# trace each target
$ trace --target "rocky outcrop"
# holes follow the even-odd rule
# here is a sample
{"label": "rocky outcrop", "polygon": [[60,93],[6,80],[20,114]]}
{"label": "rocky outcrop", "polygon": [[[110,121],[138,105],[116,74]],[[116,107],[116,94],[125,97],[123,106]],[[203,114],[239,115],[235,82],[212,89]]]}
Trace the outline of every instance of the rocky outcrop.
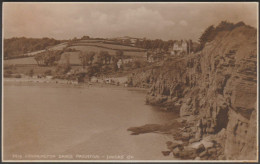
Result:
{"label": "rocky outcrop", "polygon": [[[146,102],[150,104],[164,106],[172,110],[178,110],[183,118],[190,116],[195,118],[191,120],[187,120],[190,129],[188,133],[192,134],[187,138],[197,140],[203,139],[206,136],[222,136],[216,138],[215,141],[220,144],[223,149],[225,159],[242,159],[247,160],[256,159],[256,116],[257,86],[257,33],[256,29],[246,26],[241,26],[229,31],[225,31],[219,32],[215,39],[211,42],[206,44],[203,50],[197,54],[169,60],[165,62],[156,75],[152,76],[149,73],[149,79],[153,79],[149,93],[148,93]],[[189,150],[193,160],[197,157],[203,157],[203,152],[200,156],[197,152],[191,153],[195,150]],[[213,158],[223,158],[222,154]],[[183,158],[188,156],[184,154],[178,157]]]}
{"label": "rocky outcrop", "polygon": [[153,83],[157,81],[157,78],[160,73],[160,64],[162,63],[159,63],[159,65],[154,65],[152,64],[144,69],[140,69],[136,71],[132,72],[133,73],[128,76],[128,80],[127,82],[128,86],[143,88],[149,88],[151,87]]}

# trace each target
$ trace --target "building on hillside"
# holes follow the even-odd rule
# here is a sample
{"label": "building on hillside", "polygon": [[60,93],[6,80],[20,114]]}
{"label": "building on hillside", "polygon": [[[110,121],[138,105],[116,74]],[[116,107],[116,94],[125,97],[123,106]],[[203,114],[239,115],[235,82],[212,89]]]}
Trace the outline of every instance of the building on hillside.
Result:
{"label": "building on hillside", "polygon": [[164,54],[162,53],[147,53],[147,62],[151,63],[159,61],[164,60]]}
{"label": "building on hillside", "polygon": [[130,36],[125,36],[123,37],[119,37],[112,39],[114,40],[121,41],[119,42],[130,44],[128,45],[134,46],[135,46],[135,45],[137,41],[137,40],[142,41],[144,40],[140,38],[128,37]]}
{"label": "building on hillside", "polygon": [[135,60],[131,58],[127,58],[125,59],[119,59],[117,63],[118,68],[119,68],[123,67],[121,66],[125,64],[131,63]]}
{"label": "building on hillside", "polygon": [[170,51],[171,55],[175,55],[188,54],[188,41],[180,40],[182,41],[178,41],[174,42],[173,46],[171,48],[170,46]]}
{"label": "building on hillside", "polygon": [[152,54],[148,56],[147,57],[147,62],[151,63],[154,62],[154,58]]}
{"label": "building on hillside", "polygon": [[94,76],[92,76],[90,80],[90,82],[97,83],[98,82],[98,78]]}
{"label": "building on hillside", "polygon": [[120,69],[122,65],[123,64],[122,59],[119,59],[117,63],[117,67]]}

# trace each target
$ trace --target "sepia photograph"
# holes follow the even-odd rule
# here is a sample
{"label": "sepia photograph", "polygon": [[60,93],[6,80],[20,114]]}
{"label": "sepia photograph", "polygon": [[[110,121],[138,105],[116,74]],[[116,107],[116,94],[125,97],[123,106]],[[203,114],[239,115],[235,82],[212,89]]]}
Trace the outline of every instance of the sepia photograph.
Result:
{"label": "sepia photograph", "polygon": [[2,63],[1,150],[2,162],[167,162],[258,162],[259,151],[258,142],[258,37],[258,13],[258,2],[2,2]]}

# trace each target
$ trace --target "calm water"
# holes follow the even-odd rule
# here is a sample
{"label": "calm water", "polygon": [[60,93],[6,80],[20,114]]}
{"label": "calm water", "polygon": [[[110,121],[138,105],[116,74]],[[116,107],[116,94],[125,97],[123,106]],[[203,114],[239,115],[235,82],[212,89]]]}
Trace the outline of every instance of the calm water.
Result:
{"label": "calm water", "polygon": [[166,160],[173,159],[173,157],[164,157],[160,151],[166,150],[165,142],[171,137],[165,135],[157,134],[151,134],[131,135],[126,129],[133,126],[140,126],[149,123],[165,123],[169,120],[175,118],[174,114],[160,111],[148,105],[145,105],[145,92],[123,88],[81,87],[68,87],[56,85],[35,85],[31,86],[27,85],[9,85],[4,85],[4,160],[26,160],[30,159],[45,160],[57,159],[88,160],[100,160],[115,159],[125,160],[127,156],[132,160]]}

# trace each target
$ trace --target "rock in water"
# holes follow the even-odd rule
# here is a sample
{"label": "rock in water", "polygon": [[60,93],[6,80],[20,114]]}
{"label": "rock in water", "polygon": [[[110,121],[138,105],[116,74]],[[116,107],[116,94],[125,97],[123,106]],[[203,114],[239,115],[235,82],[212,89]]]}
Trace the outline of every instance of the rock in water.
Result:
{"label": "rock in water", "polygon": [[162,154],[165,156],[170,156],[168,155],[172,152],[170,151],[162,151]]}

